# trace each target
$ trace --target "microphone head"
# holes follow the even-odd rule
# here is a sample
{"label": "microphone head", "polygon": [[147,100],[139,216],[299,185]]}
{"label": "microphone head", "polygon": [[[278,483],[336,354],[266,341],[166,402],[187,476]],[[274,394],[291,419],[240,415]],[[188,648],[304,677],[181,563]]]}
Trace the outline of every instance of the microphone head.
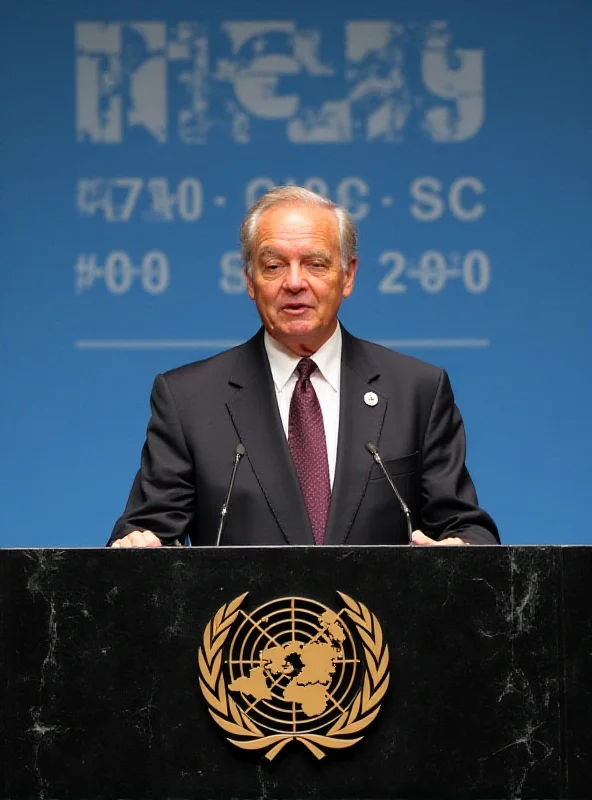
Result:
{"label": "microphone head", "polygon": [[373,442],[369,441],[365,445],[366,450],[374,457],[377,453],[377,449]]}
{"label": "microphone head", "polygon": [[236,455],[240,457],[244,456],[246,452],[246,450],[243,444],[239,442],[236,446],[235,451],[235,455]]}

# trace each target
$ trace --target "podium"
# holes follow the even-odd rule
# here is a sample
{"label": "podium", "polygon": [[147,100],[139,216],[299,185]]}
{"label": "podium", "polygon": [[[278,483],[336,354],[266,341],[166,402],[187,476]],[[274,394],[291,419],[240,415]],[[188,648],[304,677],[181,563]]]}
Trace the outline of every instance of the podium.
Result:
{"label": "podium", "polygon": [[[349,547],[220,548],[25,550],[0,550],[0,798],[4,800],[187,799],[245,799],[401,800],[411,798],[550,799],[592,798],[592,547],[469,547],[463,548]],[[344,606],[341,593],[364,605],[378,620],[389,651],[389,685],[375,720],[361,731],[361,742],[341,750],[331,748],[320,760],[298,741],[289,741],[271,762],[262,752],[239,749],[212,717],[199,685],[198,653],[207,626],[219,609],[246,592],[242,607],[249,612],[276,598],[305,598],[337,611]]]}

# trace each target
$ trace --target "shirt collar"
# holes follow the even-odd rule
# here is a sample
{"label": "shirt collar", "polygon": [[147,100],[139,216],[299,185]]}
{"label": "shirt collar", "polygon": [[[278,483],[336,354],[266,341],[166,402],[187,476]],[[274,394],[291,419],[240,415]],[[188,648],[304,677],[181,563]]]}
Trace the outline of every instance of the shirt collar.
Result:
{"label": "shirt collar", "polygon": [[[335,392],[339,391],[342,343],[341,325],[338,323],[335,331],[327,341],[311,357],[316,364],[318,369]],[[291,352],[272,337],[265,330],[264,337],[264,344],[269,361],[273,379],[277,391],[282,391],[293,373],[301,357]]]}

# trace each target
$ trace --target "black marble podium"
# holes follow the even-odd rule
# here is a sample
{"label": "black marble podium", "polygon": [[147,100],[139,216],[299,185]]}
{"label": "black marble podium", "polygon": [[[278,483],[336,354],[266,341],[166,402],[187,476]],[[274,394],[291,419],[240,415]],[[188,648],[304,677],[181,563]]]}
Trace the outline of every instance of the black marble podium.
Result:
{"label": "black marble podium", "polygon": [[[329,800],[427,798],[574,798],[592,799],[592,547],[356,548],[251,548],[128,550],[0,550],[0,799],[75,799],[316,798]],[[380,714],[357,746],[317,761],[304,747],[288,744],[273,762],[232,747],[210,717],[198,687],[196,653],[206,623],[221,605],[247,590],[252,605],[281,596],[305,596],[334,607],[338,589],[367,604],[380,620],[391,651],[391,682]]]}

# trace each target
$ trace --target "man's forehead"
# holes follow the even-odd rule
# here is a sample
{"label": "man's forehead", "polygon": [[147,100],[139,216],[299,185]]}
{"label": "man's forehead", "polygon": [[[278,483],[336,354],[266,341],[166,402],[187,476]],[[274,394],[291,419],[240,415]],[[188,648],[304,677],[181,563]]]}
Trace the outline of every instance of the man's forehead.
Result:
{"label": "man's forehead", "polygon": [[[331,252],[329,248],[317,247],[311,247],[300,253],[300,256],[307,259],[316,258],[331,260]],[[264,244],[258,248],[257,251],[259,258],[276,257],[282,257],[284,253],[284,249],[272,244]]]}

